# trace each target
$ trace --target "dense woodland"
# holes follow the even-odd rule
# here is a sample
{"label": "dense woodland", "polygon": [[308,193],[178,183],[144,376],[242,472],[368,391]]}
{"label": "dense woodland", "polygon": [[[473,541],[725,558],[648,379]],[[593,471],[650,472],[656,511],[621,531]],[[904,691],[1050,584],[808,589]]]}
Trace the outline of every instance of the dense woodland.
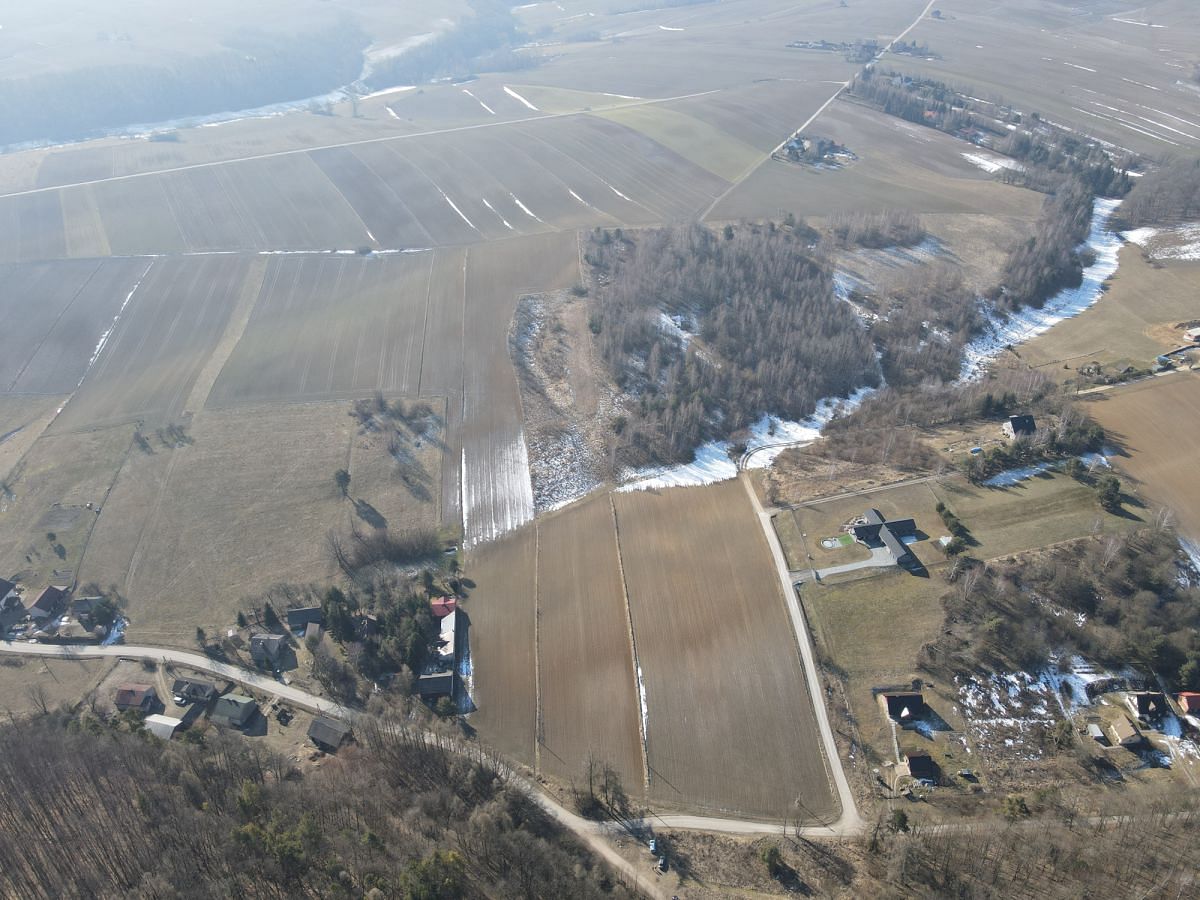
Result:
{"label": "dense woodland", "polygon": [[1200,158],[1174,158],[1138,180],[1118,210],[1115,220],[1120,228],[1135,228],[1145,226],[1165,226],[1193,222],[1200,218]]}
{"label": "dense woodland", "polygon": [[1200,583],[1182,555],[1176,534],[1169,528],[1148,528],[1135,532],[1084,539],[1012,560],[986,564],[964,560],[951,569],[952,588],[945,596],[946,624],[940,637],[922,649],[921,664],[930,670],[946,672],[1033,670],[1045,665],[1052,651],[1078,653],[1095,662],[1118,668],[1132,663],[1158,675],[1171,689],[1200,689]]}
{"label": "dense woodland", "polygon": [[482,753],[454,751],[454,739],[416,732],[407,724],[362,719],[355,727],[359,746],[347,748],[320,768],[302,775],[292,762],[239,735],[213,730],[165,744],[141,729],[139,717],[129,713],[106,721],[85,710],[76,717],[54,714],[0,730],[0,894],[7,897],[38,898],[391,897],[431,900],[484,897],[501,898],[634,896],[616,883],[520,789],[505,782],[504,769]]}
{"label": "dense woodland", "polygon": [[[591,301],[590,321],[600,353],[620,388],[631,396],[628,422],[618,422],[621,461],[632,465],[683,460],[708,436],[729,436],[769,412],[795,420],[810,415],[821,397],[845,397],[859,387],[878,385],[878,372],[870,340],[850,308],[834,298],[830,267],[787,227],[728,226],[721,235],[696,225],[627,233],[597,229],[585,249],[597,286]],[[694,341],[671,328],[672,315]]]}
{"label": "dense woodland", "polygon": [[513,50],[522,38],[511,4],[497,0],[470,0],[473,16],[433,39],[392,58],[377,63],[364,82],[372,89],[382,89],[398,85],[415,85],[443,78],[461,79],[480,72],[505,71],[530,66],[534,58],[518,56]]}
{"label": "dense woodland", "polygon": [[244,109],[318,96],[354,81],[360,75],[363,50],[370,41],[366,34],[346,20],[339,25],[313,33],[296,35],[244,32],[228,40],[224,52],[159,65],[114,65],[0,80],[0,146],[37,141],[64,141],[80,139],[127,126]]}

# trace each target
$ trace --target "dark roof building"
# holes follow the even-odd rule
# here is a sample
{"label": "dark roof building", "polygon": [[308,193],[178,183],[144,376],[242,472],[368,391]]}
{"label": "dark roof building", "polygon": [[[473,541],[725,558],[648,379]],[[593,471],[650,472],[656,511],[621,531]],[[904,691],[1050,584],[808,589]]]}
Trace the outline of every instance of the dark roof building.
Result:
{"label": "dark roof building", "polygon": [[904,754],[904,760],[908,767],[909,773],[913,778],[922,779],[937,780],[940,775],[940,769],[929,754],[923,751],[913,751]]}
{"label": "dark roof building", "polygon": [[309,624],[323,624],[323,613],[320,606],[289,609],[286,614],[287,624],[292,631],[303,632]]}
{"label": "dark roof building", "polygon": [[185,703],[207,703],[217,696],[216,687],[211,683],[186,679],[176,679],[173,684],[172,691],[177,703],[181,700]]}
{"label": "dark roof building", "polygon": [[448,671],[432,672],[423,674],[417,678],[415,688],[418,695],[426,698],[446,696],[453,696],[455,687],[455,675],[454,671]]}
{"label": "dark roof building", "polygon": [[67,596],[67,587],[49,586],[44,589],[27,609],[28,615],[35,621],[39,621],[57,616],[65,608]]}
{"label": "dark roof building", "polygon": [[863,524],[852,526],[851,533],[855,539],[869,547],[886,547],[897,565],[905,565],[911,562],[914,558],[902,538],[915,536],[917,532],[915,520],[911,518],[887,521],[879,510],[870,508],[865,515]]}
{"label": "dark roof building", "polygon": [[218,699],[209,718],[213,721],[236,728],[242,728],[251,722],[258,711],[257,703],[253,698],[237,694],[228,694]]}
{"label": "dark roof building", "polygon": [[922,692],[898,692],[894,693],[885,693],[883,696],[889,718],[901,723],[905,723],[918,718],[925,712],[925,704]]}
{"label": "dark roof building", "polygon": [[136,683],[124,683],[119,685],[115,697],[115,705],[119,711],[136,710],[148,713],[157,705],[158,699],[154,687],[148,684]]}
{"label": "dark roof building", "polygon": [[283,636],[267,633],[256,633],[251,636],[250,641],[251,658],[259,666],[274,666],[278,661],[286,646],[286,641]]}
{"label": "dark roof building", "polygon": [[13,582],[0,578],[0,609],[4,608],[12,601],[18,598],[16,586]]}
{"label": "dark roof building", "polygon": [[1017,415],[1008,417],[1008,421],[1004,423],[1003,430],[1006,436],[1014,440],[1020,437],[1030,437],[1034,435],[1036,431],[1036,425],[1034,417],[1030,415]]}
{"label": "dark roof building", "polygon": [[347,724],[338,720],[321,716],[314,719],[307,732],[307,736],[321,749],[330,752],[335,752],[350,735],[351,729]]}
{"label": "dark roof building", "polygon": [[1168,710],[1164,694],[1159,692],[1139,691],[1127,694],[1127,704],[1137,718],[1147,720],[1155,720],[1165,714]]}

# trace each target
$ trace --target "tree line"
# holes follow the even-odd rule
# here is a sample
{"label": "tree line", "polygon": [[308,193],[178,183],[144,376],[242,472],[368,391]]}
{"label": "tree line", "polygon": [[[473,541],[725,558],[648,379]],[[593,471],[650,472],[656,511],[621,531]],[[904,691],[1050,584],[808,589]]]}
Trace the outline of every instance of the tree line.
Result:
{"label": "tree line", "polygon": [[[789,228],[746,224],[716,233],[698,224],[631,232],[596,229],[584,251],[597,285],[590,300],[590,323],[600,354],[619,387],[631,397],[627,420],[619,423],[619,457],[627,466],[689,459],[692,449],[708,437],[726,437],[768,413],[798,420],[812,413],[821,397],[844,397],[860,387],[878,385],[878,374],[870,339],[848,306],[835,300],[830,266]],[[683,338],[666,317],[682,322]]]}
{"label": "tree line", "polygon": [[1114,218],[1114,223],[1121,228],[1171,225],[1193,222],[1200,218],[1200,158],[1179,158],[1168,159],[1164,164],[1139,179],[1126,197]]}
{"label": "tree line", "polygon": [[105,719],[86,710],[76,715],[49,713],[29,723],[0,726],[0,894],[30,898],[132,897],[137,898],[213,897],[281,898],[302,897],[496,898],[633,896],[522,790],[506,781],[505,768],[480,747],[464,752],[453,738],[416,731],[409,716],[356,722],[357,743],[317,769],[301,772],[292,761],[242,737],[213,729],[185,732],[186,739],[164,743],[143,730],[140,715],[129,713]]}
{"label": "tree line", "polygon": [[239,110],[322,95],[354,81],[360,75],[363,49],[370,43],[367,34],[347,19],[320,31],[296,35],[271,35],[260,32],[244,32],[226,42],[227,50],[165,64],[91,66],[67,72],[52,72],[0,81],[0,146],[35,141],[68,141],[90,137],[127,126]]}

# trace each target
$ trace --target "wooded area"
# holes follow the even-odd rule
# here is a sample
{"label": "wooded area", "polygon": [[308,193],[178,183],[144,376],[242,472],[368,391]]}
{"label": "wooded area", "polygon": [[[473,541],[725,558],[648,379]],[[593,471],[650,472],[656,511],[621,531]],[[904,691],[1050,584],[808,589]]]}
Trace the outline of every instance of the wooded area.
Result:
{"label": "wooded area", "polygon": [[858,388],[880,382],[870,339],[849,307],[835,299],[830,268],[785,226],[727,226],[721,236],[698,224],[637,232],[596,230],[586,248],[586,260],[592,265],[597,286],[591,301],[591,324],[601,354],[618,385],[634,398],[629,422],[619,429],[621,444],[617,452],[628,465],[684,460],[706,436],[726,437],[768,413],[798,420],[812,413],[821,397],[845,397]]}
{"label": "wooded area", "polygon": [[1170,225],[1193,222],[1200,218],[1200,158],[1173,158],[1137,181],[1118,210],[1114,220],[1118,227],[1129,228]]}
{"label": "wooded area", "polygon": [[29,898],[314,897],[497,898],[634,896],[611,877],[524,792],[506,782],[502,767],[483,752],[454,752],[452,739],[413,731],[407,723],[359,721],[355,730],[359,743],[304,775],[288,759],[265,750],[240,735],[214,731],[165,744],[142,729],[139,715],[127,713],[106,722],[85,710],[77,719],[56,713],[0,732],[0,895]]}

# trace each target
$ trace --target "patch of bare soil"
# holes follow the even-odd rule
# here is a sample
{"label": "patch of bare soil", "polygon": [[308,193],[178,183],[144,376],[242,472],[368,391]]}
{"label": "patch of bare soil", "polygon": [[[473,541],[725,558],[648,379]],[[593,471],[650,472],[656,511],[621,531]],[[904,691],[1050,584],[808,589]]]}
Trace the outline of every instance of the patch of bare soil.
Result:
{"label": "patch of bare soil", "polygon": [[582,496],[612,476],[612,420],[621,412],[619,392],[607,376],[595,350],[588,326],[586,300],[565,291],[523,296],[518,304],[509,343],[520,386],[530,471],[536,511],[544,512]]}

